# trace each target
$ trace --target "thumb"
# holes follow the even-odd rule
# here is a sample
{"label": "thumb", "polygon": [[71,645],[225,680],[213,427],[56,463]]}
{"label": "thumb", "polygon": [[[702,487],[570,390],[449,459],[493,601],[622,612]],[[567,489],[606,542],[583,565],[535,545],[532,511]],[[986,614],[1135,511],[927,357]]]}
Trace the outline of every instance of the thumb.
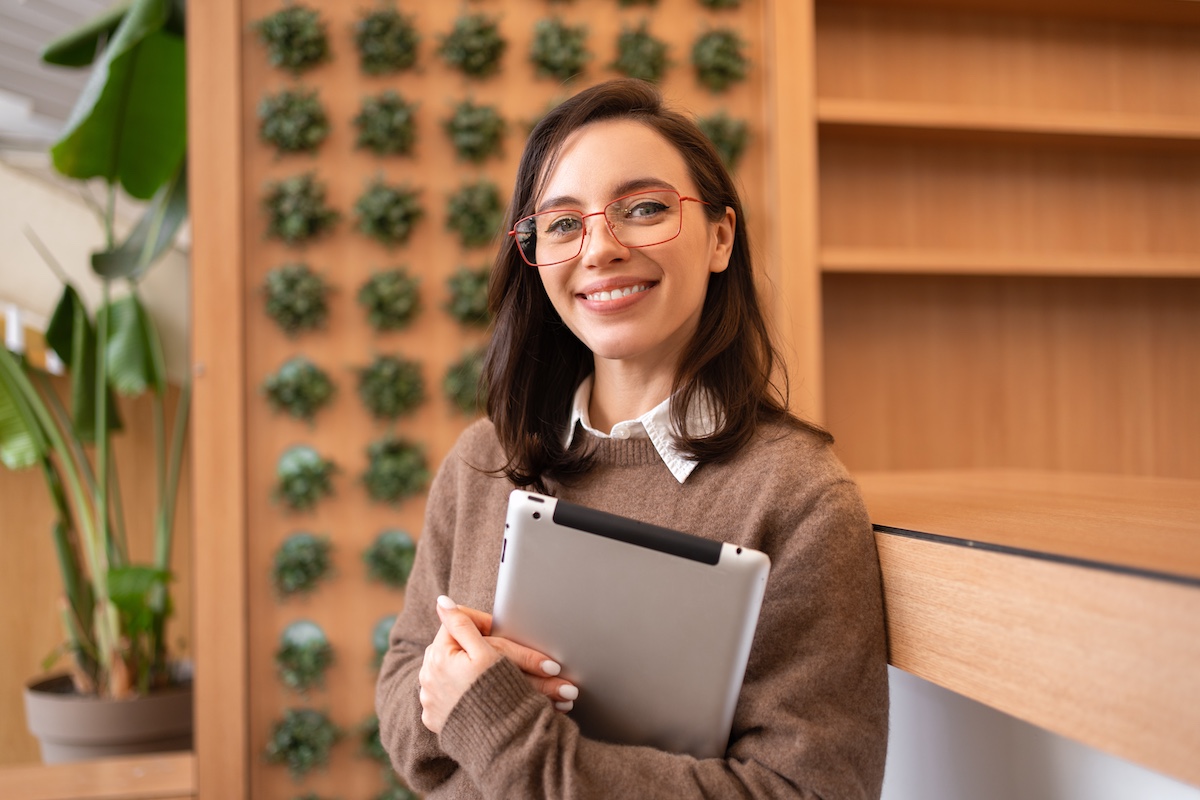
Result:
{"label": "thumb", "polygon": [[468,655],[473,660],[485,656],[488,646],[472,619],[448,596],[442,595],[437,598],[437,612],[442,623],[447,632]]}

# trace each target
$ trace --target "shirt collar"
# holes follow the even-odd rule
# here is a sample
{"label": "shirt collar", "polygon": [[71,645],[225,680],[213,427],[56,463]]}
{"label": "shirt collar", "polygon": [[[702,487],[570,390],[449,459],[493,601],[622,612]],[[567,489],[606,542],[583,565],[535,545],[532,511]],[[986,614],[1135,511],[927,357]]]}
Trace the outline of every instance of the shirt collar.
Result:
{"label": "shirt collar", "polygon": [[[591,425],[588,411],[593,383],[593,375],[588,375],[575,392],[568,426],[565,432],[564,445],[569,448],[574,439],[577,424],[581,424],[586,432],[599,438],[649,438],[668,469],[680,484],[684,483],[699,463],[687,456],[679,446],[679,433],[672,424],[670,414],[671,397],[635,419],[616,423],[609,434],[599,431]],[[687,429],[693,435],[709,435],[715,431],[717,422],[711,403],[699,397],[690,407],[686,416]]]}

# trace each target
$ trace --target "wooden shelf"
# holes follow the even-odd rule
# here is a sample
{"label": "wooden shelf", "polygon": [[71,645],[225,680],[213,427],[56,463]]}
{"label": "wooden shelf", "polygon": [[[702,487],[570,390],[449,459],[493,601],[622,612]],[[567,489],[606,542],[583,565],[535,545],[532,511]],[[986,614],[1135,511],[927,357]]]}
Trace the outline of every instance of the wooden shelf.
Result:
{"label": "wooden shelf", "polygon": [[817,0],[817,6],[843,6],[852,5],[888,8],[951,10],[957,12],[975,12],[1047,17],[1146,23],[1200,25],[1200,3],[1195,0]]}
{"label": "wooden shelf", "polygon": [[66,764],[17,766],[0,769],[0,796],[8,800],[186,800],[197,797],[196,756],[189,752],[112,758]]}
{"label": "wooden shelf", "polygon": [[933,249],[901,248],[824,247],[819,250],[819,261],[823,274],[893,274],[1106,277],[1200,277],[1200,255],[1156,255],[1152,254],[987,252]]}
{"label": "wooden shelf", "polygon": [[1022,108],[1010,108],[832,98],[817,100],[817,122],[828,132],[851,131],[906,132],[940,136],[964,136],[1069,139],[1095,143],[1152,144],[1200,148],[1200,119],[1163,115],[1139,115],[1105,112],[1088,112]]}
{"label": "wooden shelf", "polygon": [[1200,481],[1034,472],[942,472],[856,473],[876,532],[888,615],[889,659],[895,666],[1032,723],[1191,783],[1200,784],[1200,764],[1195,757],[1195,743],[1200,740],[1200,674],[1194,667],[1200,657]]}

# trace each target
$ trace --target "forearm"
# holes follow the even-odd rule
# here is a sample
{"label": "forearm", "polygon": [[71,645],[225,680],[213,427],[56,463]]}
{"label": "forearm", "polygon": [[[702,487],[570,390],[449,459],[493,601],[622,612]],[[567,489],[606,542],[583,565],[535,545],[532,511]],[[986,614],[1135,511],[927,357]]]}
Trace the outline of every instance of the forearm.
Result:
{"label": "forearm", "polygon": [[583,737],[569,717],[555,713],[547,700],[530,689],[515,666],[506,661],[496,665],[477,681],[450,714],[439,740],[446,753],[456,760],[485,797],[539,797],[572,800],[615,797],[730,798],[809,798],[817,796],[796,786],[752,757],[698,760],[690,756],[667,753],[656,749],[599,742]]}

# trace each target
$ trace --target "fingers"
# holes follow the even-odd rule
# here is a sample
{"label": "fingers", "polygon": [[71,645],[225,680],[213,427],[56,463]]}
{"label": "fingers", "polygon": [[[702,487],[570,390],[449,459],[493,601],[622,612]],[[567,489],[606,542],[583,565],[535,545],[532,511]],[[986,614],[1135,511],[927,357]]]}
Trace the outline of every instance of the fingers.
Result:
{"label": "fingers", "polygon": [[437,612],[443,627],[438,636],[444,631],[473,659],[486,657],[488,646],[472,618],[460,608],[448,596],[442,595],[437,598]]}
{"label": "fingers", "polygon": [[[564,713],[572,710],[574,701],[579,695],[578,687],[557,676],[561,673],[561,666],[541,652],[504,638],[487,636],[491,629],[492,615],[464,606],[459,606],[450,598],[444,595],[437,598],[437,612],[442,624],[426,654],[426,663],[418,682],[425,687],[430,653],[460,650],[472,661],[491,662],[497,653],[515,663],[534,689],[551,700],[557,710]],[[426,706],[426,699],[421,697],[422,705]]]}
{"label": "fingers", "polygon": [[546,677],[554,677],[560,674],[561,666],[556,662],[548,658],[545,654],[502,637],[489,637],[489,641],[495,649],[511,660],[524,672],[530,675]]}

